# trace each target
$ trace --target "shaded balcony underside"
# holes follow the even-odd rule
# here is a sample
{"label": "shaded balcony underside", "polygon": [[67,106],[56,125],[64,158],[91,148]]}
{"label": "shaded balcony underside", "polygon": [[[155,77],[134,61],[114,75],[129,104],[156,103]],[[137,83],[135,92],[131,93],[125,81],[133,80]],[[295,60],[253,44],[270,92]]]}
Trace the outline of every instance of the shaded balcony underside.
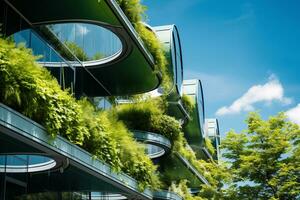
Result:
{"label": "shaded balcony underside", "polygon": [[[76,67],[76,74],[78,78],[76,84],[79,91],[89,96],[127,95],[132,94],[143,93],[154,89],[158,87],[161,79],[159,74],[154,73],[154,62],[152,57],[142,43],[128,20],[118,6],[114,0],[88,1],[83,0],[77,1],[65,0],[67,1],[45,1],[41,2],[36,0],[25,1],[19,0],[5,0],[10,13],[12,10],[19,15],[5,19],[8,22],[4,24],[6,34],[9,35],[27,28],[32,28],[48,42],[53,48],[59,52],[59,44],[54,42],[52,38],[43,34],[39,27],[50,24],[73,22],[88,23],[97,25],[108,29],[117,35],[122,42],[123,46],[123,51],[119,57],[106,63],[96,63],[86,65],[83,61],[81,67]],[[23,26],[19,26],[21,20]],[[20,20],[19,14],[23,18]]]}

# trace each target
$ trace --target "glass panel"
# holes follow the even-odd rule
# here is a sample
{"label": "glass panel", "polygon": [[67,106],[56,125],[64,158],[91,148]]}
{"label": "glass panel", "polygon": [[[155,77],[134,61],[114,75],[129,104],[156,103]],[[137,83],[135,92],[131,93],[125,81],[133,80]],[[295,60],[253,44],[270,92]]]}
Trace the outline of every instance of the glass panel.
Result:
{"label": "glass panel", "polygon": [[7,163],[5,164],[9,165],[18,166],[27,165],[27,156],[23,155],[10,155],[12,156],[7,156]]}
{"label": "glass panel", "polygon": [[30,165],[38,164],[43,163],[45,163],[50,161],[53,160],[47,157],[42,156],[32,155],[33,156],[29,156],[29,161]]}
{"label": "glass panel", "polygon": [[27,48],[31,48],[34,55],[39,56],[38,61],[47,68],[51,72],[54,77],[56,77],[63,89],[68,88],[74,88],[74,71],[72,68],[72,64],[74,65],[77,63],[68,63],[47,43],[39,36],[33,31],[29,29],[13,34],[15,35],[12,36],[16,44],[24,43]]}
{"label": "glass panel", "polygon": [[97,97],[93,98],[94,105],[98,108],[100,108],[104,110],[107,110],[111,108],[112,106],[112,105],[106,98],[102,97]]}
{"label": "glass panel", "polygon": [[146,153],[150,158],[154,158],[162,156],[165,152],[166,151],[162,148],[161,147],[150,144],[146,144]]}
{"label": "glass panel", "polygon": [[21,43],[25,44],[25,47],[30,48],[30,36],[31,32],[30,34],[31,31],[27,29],[28,30],[24,30],[17,33],[13,35],[13,39],[16,44],[20,44]]}
{"label": "glass panel", "polygon": [[208,135],[209,137],[213,137],[216,136],[215,132],[215,128],[208,128]]}
{"label": "glass panel", "polygon": [[38,58],[38,61],[47,62],[45,61],[50,61],[50,47],[44,42],[35,34],[32,33],[32,30],[31,33],[30,46],[28,47],[32,48],[33,54],[41,56],[39,60]]}
{"label": "glass panel", "polygon": [[0,155],[0,174],[1,172],[14,173],[19,173],[34,172],[47,170],[52,168],[56,166],[56,162],[52,159],[48,157],[40,155],[25,155],[19,154],[21,155]]}
{"label": "glass panel", "polygon": [[55,24],[46,26],[58,37],[58,39],[81,61],[101,60],[106,58],[115,56],[119,55],[122,49],[122,44],[120,40],[114,33],[107,29],[100,26],[95,25],[91,24],[75,23],[66,23],[62,24]]}

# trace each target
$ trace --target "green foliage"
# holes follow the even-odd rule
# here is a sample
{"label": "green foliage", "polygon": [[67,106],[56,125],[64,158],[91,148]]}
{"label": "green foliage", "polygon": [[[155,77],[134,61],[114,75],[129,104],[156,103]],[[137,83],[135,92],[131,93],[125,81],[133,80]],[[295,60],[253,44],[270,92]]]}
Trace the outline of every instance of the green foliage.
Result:
{"label": "green foliage", "polygon": [[74,98],[65,91],[61,90],[59,85],[55,79],[50,74],[47,70],[35,63],[36,57],[32,56],[31,51],[21,46],[17,47],[13,44],[3,39],[0,39],[0,101],[29,117],[44,126],[49,134],[53,136],[60,134],[75,144],[82,144],[84,138],[89,134],[81,118],[77,117],[82,115],[82,113]]}
{"label": "green foliage", "polygon": [[68,41],[63,42],[65,43],[65,44],[74,55],[81,61],[88,61],[89,59],[89,58],[83,49],[74,42]]}
{"label": "green foliage", "polygon": [[204,140],[205,142],[205,146],[210,154],[213,156],[216,152],[216,151],[213,145],[212,144],[210,139],[209,138],[205,138]]}
{"label": "green foliage", "polygon": [[225,184],[230,182],[231,178],[231,176],[224,163],[220,162],[218,164],[208,161],[202,160],[198,160],[193,150],[189,147],[185,138],[181,135],[174,145],[175,145],[174,150],[184,157],[196,168],[198,172],[204,176],[210,184],[211,185],[207,186],[203,184],[198,187],[201,187],[200,193],[202,194],[201,197],[206,197],[211,200],[214,195],[218,194],[218,192],[224,185]]}
{"label": "green foliage", "polygon": [[88,60],[99,60],[105,58],[105,55],[99,52],[97,52]]}
{"label": "green foliage", "polygon": [[165,56],[164,50],[161,43],[153,32],[146,28],[143,23],[138,23],[134,25],[137,32],[138,32],[146,47],[149,50],[153,57],[155,61],[155,68],[156,70],[161,72],[162,74],[162,84],[163,88],[168,92],[171,87],[171,80],[170,75],[168,71],[167,64],[168,63]]}
{"label": "green foliage", "polygon": [[120,105],[116,107],[116,111],[118,118],[124,122],[128,127],[130,129],[136,130],[140,130],[152,132],[160,134],[171,140],[172,142],[176,140],[179,136],[181,132],[181,126],[179,122],[174,118],[164,114],[165,106],[162,100],[149,100],[137,103],[128,104]]}
{"label": "green foliage", "polygon": [[185,200],[202,200],[202,198],[201,197],[193,196],[191,195],[188,187],[187,184],[188,181],[187,180],[184,180],[180,181],[177,185],[176,183],[172,183],[171,187],[170,188],[171,191],[176,193],[180,195]]}
{"label": "green foliage", "polygon": [[161,43],[153,32],[146,27],[145,26],[142,21],[142,19],[146,17],[145,13],[146,7],[141,4],[140,0],[117,0],[118,3],[121,8],[130,21],[133,25],[135,29],[144,43],[147,49],[149,50],[153,57],[155,61],[155,68],[157,71],[161,71],[161,72],[163,76],[163,86],[166,90],[170,89],[171,85],[171,81],[167,66],[167,60],[165,56],[163,47]]}
{"label": "green foliage", "polygon": [[74,42],[70,41],[65,41],[64,43],[75,56],[81,61],[98,60],[99,60],[105,57],[106,56],[99,52],[96,52],[93,56],[89,57],[84,50],[84,49]]}
{"label": "green foliage", "polygon": [[106,162],[112,166],[114,170],[126,172],[138,181],[141,189],[146,187],[157,188],[159,184],[156,168],[148,157],[143,153],[144,149],[132,138],[132,134],[128,131],[124,124],[117,120],[114,114],[98,110],[85,99],[77,101],[66,91],[62,91],[55,78],[50,75],[50,73],[35,62],[36,57],[32,56],[31,51],[21,46],[17,47],[12,43],[0,38],[0,101],[25,115],[44,126],[49,134],[53,136],[60,135],[90,152],[96,157]]}
{"label": "green foliage", "polygon": [[120,156],[120,149],[118,145],[117,141],[112,138],[108,131],[111,128],[106,116],[102,112],[98,110],[89,102],[85,99],[81,99],[78,103],[83,111],[82,118],[87,129],[88,129],[89,135],[85,137],[82,147],[86,150],[94,155],[98,158],[104,161],[112,166],[115,170],[120,171],[122,166]]}
{"label": "green foliage", "polygon": [[[232,188],[236,191],[235,194],[236,199],[298,199],[300,194],[300,167],[299,144],[300,130],[299,126],[287,121],[283,113],[271,117],[267,120],[263,120],[257,113],[251,113],[246,121],[248,125],[248,129],[240,133],[235,133],[233,130],[228,133],[222,145],[225,151],[223,156],[229,160],[231,164],[229,169],[234,176]],[[243,185],[239,183],[246,181]]]}
{"label": "green foliage", "polygon": [[141,0],[117,0],[117,2],[123,11],[130,21],[131,23],[135,24],[141,22],[143,17],[145,17],[145,13],[146,7],[141,4],[140,1]]}
{"label": "green foliage", "polygon": [[139,183],[139,187],[142,191],[145,187],[149,187],[153,189],[158,189],[160,185],[160,182],[156,173],[156,168],[153,164],[149,157],[144,153],[145,151],[144,146],[136,142],[133,138],[131,132],[129,132],[125,125],[117,119],[116,115],[113,110],[111,111],[104,112],[104,116],[106,117],[107,131],[109,134],[111,139],[118,143],[119,150],[120,154],[120,159],[122,164],[121,169],[126,173],[135,178]]}
{"label": "green foliage", "polygon": [[192,113],[193,110],[195,106],[195,104],[190,96],[189,96],[185,94],[183,94],[181,99],[182,101],[183,106],[189,114]]}

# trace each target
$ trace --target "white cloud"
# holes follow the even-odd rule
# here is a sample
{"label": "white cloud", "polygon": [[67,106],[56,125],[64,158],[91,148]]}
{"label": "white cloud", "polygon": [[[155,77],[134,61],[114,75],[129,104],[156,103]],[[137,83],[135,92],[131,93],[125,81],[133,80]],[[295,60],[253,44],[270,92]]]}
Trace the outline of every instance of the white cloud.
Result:
{"label": "white cloud", "polygon": [[76,24],[76,29],[77,33],[79,33],[81,35],[85,35],[91,31],[86,27],[86,26],[78,24]]}
{"label": "white cloud", "polygon": [[300,102],[297,106],[287,111],[286,114],[287,116],[291,121],[300,125]]}
{"label": "white cloud", "polygon": [[284,97],[284,91],[283,87],[278,79],[273,75],[272,74],[269,78],[268,82],[263,85],[255,85],[250,88],[245,94],[236,100],[229,106],[225,106],[219,109],[215,114],[219,116],[224,115],[241,113],[239,112],[244,111],[251,111],[255,109],[254,106],[255,103],[265,103],[266,105],[270,105],[273,101],[277,101],[283,104],[284,105],[290,104],[291,103],[291,99],[286,97]]}

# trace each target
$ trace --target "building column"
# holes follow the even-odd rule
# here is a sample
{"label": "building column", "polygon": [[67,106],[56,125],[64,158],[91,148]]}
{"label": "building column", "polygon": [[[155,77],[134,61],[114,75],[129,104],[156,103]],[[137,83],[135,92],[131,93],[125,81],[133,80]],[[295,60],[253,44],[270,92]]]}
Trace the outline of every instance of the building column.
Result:
{"label": "building column", "polygon": [[6,181],[5,174],[0,174],[0,200],[5,200],[6,192]]}

